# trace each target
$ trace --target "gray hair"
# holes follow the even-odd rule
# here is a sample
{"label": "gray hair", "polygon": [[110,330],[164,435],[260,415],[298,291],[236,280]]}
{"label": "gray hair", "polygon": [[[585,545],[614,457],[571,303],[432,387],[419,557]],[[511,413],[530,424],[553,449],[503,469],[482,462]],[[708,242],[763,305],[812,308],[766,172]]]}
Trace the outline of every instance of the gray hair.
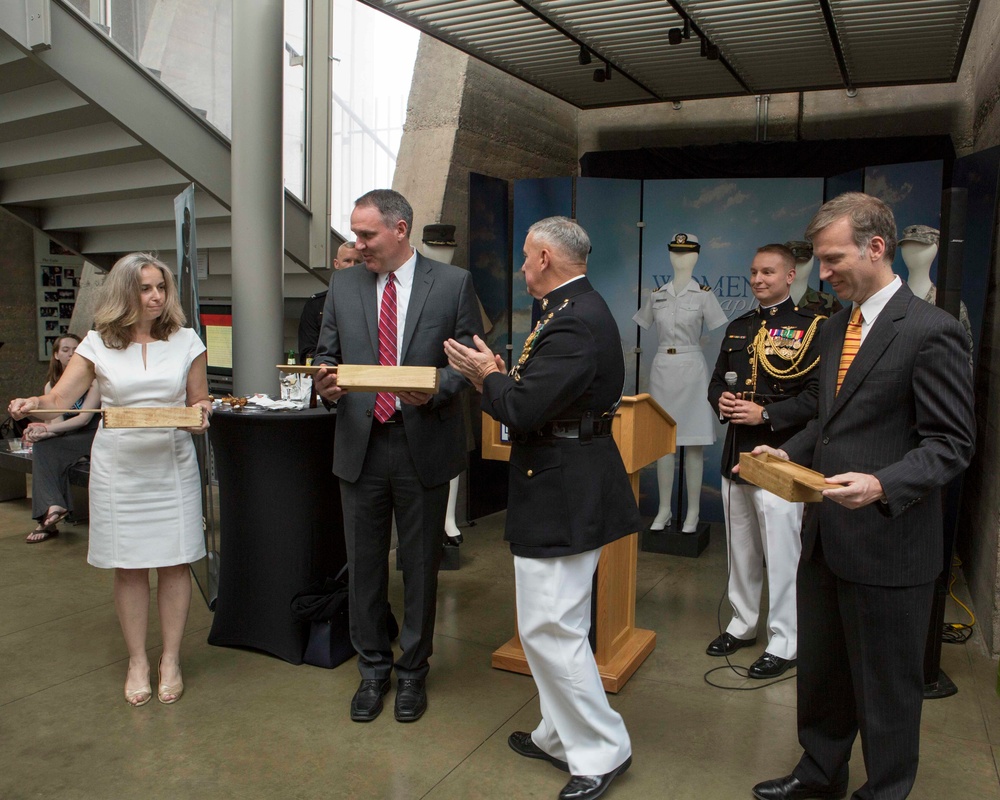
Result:
{"label": "gray hair", "polygon": [[528,233],[536,239],[554,246],[562,251],[568,257],[575,262],[586,264],[588,256],[591,250],[591,244],[588,234],[575,220],[561,216],[554,216],[536,222],[529,228]]}
{"label": "gray hair", "polygon": [[378,210],[382,217],[383,223],[388,227],[392,228],[400,221],[405,221],[408,233],[412,229],[413,211],[411,206],[404,196],[394,190],[384,189],[378,189],[367,192],[355,201],[355,207],[373,207]]}
{"label": "gray hair", "polygon": [[807,227],[805,236],[810,242],[821,231],[841,218],[847,217],[851,224],[854,242],[863,256],[873,238],[877,236],[883,239],[885,243],[884,261],[891,264],[894,259],[897,245],[897,229],[893,213],[886,203],[874,196],[859,192],[849,192],[840,195],[822,206]]}

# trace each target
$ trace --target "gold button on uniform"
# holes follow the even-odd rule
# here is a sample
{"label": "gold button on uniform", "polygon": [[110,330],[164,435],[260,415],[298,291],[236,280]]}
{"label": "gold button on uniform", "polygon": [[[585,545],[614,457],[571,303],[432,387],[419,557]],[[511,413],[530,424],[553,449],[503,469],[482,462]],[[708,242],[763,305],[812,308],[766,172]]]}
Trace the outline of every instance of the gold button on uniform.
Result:
{"label": "gold button on uniform", "polygon": [[533,470],[529,469],[526,474],[529,478],[533,476]]}

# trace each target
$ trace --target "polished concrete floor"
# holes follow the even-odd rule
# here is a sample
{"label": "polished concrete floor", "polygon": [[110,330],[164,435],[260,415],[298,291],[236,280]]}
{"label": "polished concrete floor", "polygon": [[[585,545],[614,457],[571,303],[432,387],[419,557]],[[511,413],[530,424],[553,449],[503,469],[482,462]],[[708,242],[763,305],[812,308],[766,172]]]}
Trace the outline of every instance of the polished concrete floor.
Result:
{"label": "polished concrete floor", "polygon": [[[490,653],[512,633],[513,585],[511,556],[501,540],[503,515],[486,518],[465,532],[462,570],[441,573],[437,631],[429,685],[429,712],[416,724],[401,725],[388,713],[364,726],[348,720],[348,703],[359,679],[353,661],[331,671],[286,663],[259,653],[207,645],[211,614],[196,593],[183,653],[187,692],[177,705],[128,708],[121,697],[127,659],[112,603],[112,574],[86,565],[87,526],[63,526],[63,536],[35,547],[22,543],[30,525],[28,500],[0,502],[0,798],[112,798],[177,799],[229,796],[247,798],[555,798],[566,777],[547,764],[515,756],[505,744],[510,731],[533,728],[538,718],[537,696],[531,678],[490,669]],[[754,782],[787,773],[797,759],[794,679],[766,687],[723,671],[710,676],[731,689],[708,686],[705,673],[721,664],[703,653],[717,629],[716,612],[725,577],[724,541],[716,528],[710,548],[698,560],[639,553],[637,623],[658,633],[655,651],[611,703],[623,714],[633,740],[634,766],[608,791],[609,798],[748,799]],[[976,635],[966,645],[944,645],[943,667],[961,689],[954,698],[925,702],[920,773],[912,798],[999,798],[1000,703],[995,692],[997,667]],[[852,763],[851,788],[864,781],[859,745]],[[151,663],[159,657],[158,628],[153,622],[149,638]],[[401,605],[399,575],[393,571],[393,602]],[[733,659],[748,666],[763,645]],[[947,619],[963,620],[961,611],[949,604]]]}

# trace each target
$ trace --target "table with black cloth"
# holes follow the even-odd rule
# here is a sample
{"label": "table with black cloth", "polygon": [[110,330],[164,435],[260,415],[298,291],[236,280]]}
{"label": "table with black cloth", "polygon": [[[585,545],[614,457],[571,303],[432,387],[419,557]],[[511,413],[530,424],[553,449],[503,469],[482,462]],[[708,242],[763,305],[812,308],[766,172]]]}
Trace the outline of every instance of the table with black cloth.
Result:
{"label": "table with black cloth", "polygon": [[295,411],[219,410],[212,415],[210,433],[219,485],[221,532],[219,584],[214,619],[208,641],[214,645],[247,647],[265,651],[293,664],[301,664],[309,635],[309,623],[293,617],[289,606],[293,596],[315,580],[336,576],[346,559],[339,485],[331,470],[337,415],[320,408]]}

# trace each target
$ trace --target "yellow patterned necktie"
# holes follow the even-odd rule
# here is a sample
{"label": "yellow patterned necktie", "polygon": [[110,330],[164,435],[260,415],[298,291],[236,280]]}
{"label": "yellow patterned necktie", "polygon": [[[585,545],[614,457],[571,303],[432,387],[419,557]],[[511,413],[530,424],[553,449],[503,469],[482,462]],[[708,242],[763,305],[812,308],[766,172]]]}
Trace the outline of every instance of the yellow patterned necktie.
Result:
{"label": "yellow patterned necktie", "polygon": [[838,371],[836,390],[839,392],[845,376],[861,345],[861,336],[863,319],[860,306],[856,306],[852,312],[850,320],[846,330],[845,338]]}

